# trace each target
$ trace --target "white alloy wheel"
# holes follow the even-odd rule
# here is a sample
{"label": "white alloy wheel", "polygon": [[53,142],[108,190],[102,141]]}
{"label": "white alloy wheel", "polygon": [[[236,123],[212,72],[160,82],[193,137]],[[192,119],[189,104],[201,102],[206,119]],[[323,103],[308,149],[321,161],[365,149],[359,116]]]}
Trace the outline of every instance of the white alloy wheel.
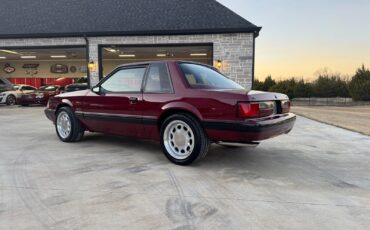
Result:
{"label": "white alloy wheel", "polygon": [[63,139],[67,139],[70,136],[71,132],[72,125],[71,124],[71,119],[69,115],[64,111],[63,111],[59,113],[57,119],[57,129],[58,133]]}
{"label": "white alloy wheel", "polygon": [[166,149],[169,154],[174,158],[178,160],[182,160],[188,158],[192,153],[194,149],[195,143],[195,139],[193,131],[188,124],[180,120],[174,120],[167,125],[164,132],[163,138],[163,142]]}

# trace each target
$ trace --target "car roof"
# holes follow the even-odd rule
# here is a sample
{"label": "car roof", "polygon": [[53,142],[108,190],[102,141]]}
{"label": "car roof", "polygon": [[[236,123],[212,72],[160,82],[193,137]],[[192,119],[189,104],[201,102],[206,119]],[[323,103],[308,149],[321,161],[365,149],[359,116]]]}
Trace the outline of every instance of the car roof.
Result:
{"label": "car roof", "polygon": [[184,60],[161,60],[159,61],[152,61],[136,62],[132,63],[124,64],[117,66],[117,68],[121,68],[135,66],[146,65],[158,63],[188,63],[200,65],[204,66],[217,70],[216,68],[210,65],[209,65],[202,63],[190,61]]}
{"label": "car roof", "polygon": [[13,86],[18,86],[22,87],[23,86],[27,86],[35,88],[34,86],[22,84],[16,84]]}
{"label": "car roof", "polygon": [[120,65],[116,68],[125,67],[135,66],[142,65],[147,65],[157,63],[172,62],[167,60],[161,60],[159,61],[148,61],[136,62],[125,64]]}

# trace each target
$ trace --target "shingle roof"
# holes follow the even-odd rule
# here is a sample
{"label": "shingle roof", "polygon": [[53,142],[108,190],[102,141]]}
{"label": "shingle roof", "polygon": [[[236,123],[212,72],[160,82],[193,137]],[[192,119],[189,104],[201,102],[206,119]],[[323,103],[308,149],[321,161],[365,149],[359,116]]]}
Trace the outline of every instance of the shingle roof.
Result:
{"label": "shingle roof", "polygon": [[144,35],[185,34],[214,33],[251,32],[257,33],[261,29],[214,0],[0,0],[1,11],[0,16],[0,38],[67,36],[79,36],[86,35],[90,36],[109,35]]}

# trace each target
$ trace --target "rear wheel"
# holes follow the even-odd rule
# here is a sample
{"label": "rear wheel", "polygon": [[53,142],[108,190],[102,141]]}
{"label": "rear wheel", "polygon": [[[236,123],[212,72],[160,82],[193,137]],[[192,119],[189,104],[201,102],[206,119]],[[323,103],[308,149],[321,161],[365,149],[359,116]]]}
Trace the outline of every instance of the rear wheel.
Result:
{"label": "rear wheel", "polygon": [[179,165],[188,165],[192,163],[196,160],[203,158],[207,154],[210,143],[204,131],[197,120],[191,116],[186,114],[176,114],[167,118],[164,122],[161,127],[161,146],[166,157],[172,162]]}
{"label": "rear wheel", "polygon": [[80,141],[82,138],[84,134],[84,130],[82,129],[79,121],[74,114],[72,110],[68,107],[62,107],[57,111],[56,118],[55,126],[58,137],[64,142],[73,142]]}
{"label": "rear wheel", "polygon": [[16,97],[13,95],[8,95],[6,99],[6,104],[9,106],[17,104],[16,103]]}

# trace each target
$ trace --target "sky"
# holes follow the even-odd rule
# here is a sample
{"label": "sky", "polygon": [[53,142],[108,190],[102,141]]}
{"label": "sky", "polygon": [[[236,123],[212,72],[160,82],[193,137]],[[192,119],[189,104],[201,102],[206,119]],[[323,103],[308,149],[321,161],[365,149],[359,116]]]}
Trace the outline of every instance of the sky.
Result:
{"label": "sky", "polygon": [[362,64],[370,69],[370,0],[244,0],[218,0],[218,1],[254,24],[263,27],[256,41],[256,54],[255,77],[262,80],[269,75],[276,79],[283,79],[294,77],[312,80],[321,72],[337,73],[351,77]]}

